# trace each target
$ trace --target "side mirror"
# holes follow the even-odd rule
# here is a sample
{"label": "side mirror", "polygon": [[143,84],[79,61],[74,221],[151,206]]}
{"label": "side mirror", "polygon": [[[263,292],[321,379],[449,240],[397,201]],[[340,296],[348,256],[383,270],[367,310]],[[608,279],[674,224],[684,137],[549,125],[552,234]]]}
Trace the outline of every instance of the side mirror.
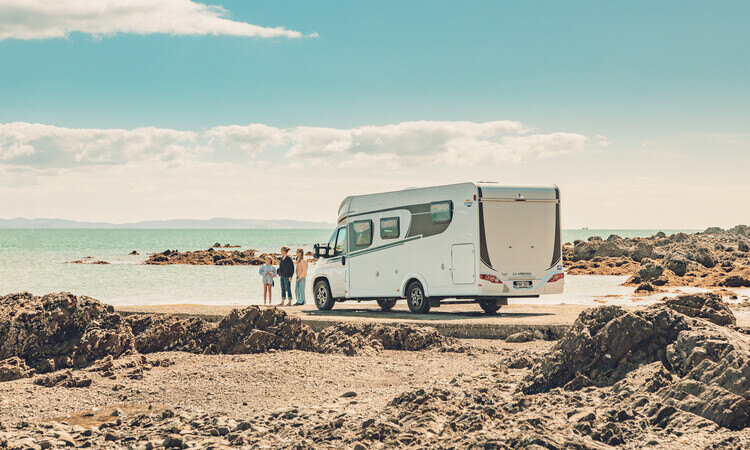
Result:
{"label": "side mirror", "polygon": [[321,258],[320,257],[320,248],[319,244],[315,244],[313,248],[314,248],[314,257],[317,259]]}

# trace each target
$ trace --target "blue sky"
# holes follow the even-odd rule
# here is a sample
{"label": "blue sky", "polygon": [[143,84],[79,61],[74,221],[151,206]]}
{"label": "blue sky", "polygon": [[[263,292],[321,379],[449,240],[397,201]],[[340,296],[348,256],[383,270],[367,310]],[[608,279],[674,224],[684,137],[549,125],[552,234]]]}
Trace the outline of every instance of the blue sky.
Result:
{"label": "blue sky", "polygon": [[[365,2],[313,1],[226,1],[203,2],[223,7],[233,21],[319,34],[301,38],[121,33],[99,36],[73,31],[66,38],[0,39],[0,124],[18,122],[74,129],[127,129],[150,127],[201,133],[218,126],[260,124],[281,129],[308,127],[347,129],[422,121],[479,123],[506,120],[521,123],[535,134],[568,133],[588,139],[567,156],[548,156],[546,150],[508,163],[491,156],[492,164],[456,168],[448,159],[427,171],[411,173],[399,164],[348,169],[346,177],[329,176],[316,194],[331,211],[328,215],[293,203],[304,191],[289,190],[289,207],[259,211],[260,200],[242,202],[239,211],[229,203],[211,208],[209,200],[223,186],[214,186],[199,209],[169,207],[136,194],[122,199],[132,210],[109,210],[100,206],[94,193],[81,191],[61,209],[59,201],[44,201],[61,177],[96,170],[84,167],[60,167],[57,173],[43,173],[27,160],[0,159],[6,184],[0,181],[0,195],[14,199],[6,216],[62,216],[75,219],[118,220],[214,216],[329,219],[353,176],[364,191],[434,183],[447,179],[493,178],[511,182],[555,182],[572,195],[566,219],[570,226],[691,227],[750,221],[750,214],[733,207],[750,192],[746,174],[750,161],[750,5],[746,2],[454,1]],[[273,172],[292,157],[305,151],[254,150],[238,158],[229,144],[196,161],[235,164],[237,190],[244,172],[272,183],[291,172]],[[306,160],[291,169],[292,175],[306,180],[301,186],[320,185]],[[116,158],[132,170],[157,170],[154,163]],[[172,193],[160,201],[189,202],[166,184],[153,189]],[[686,199],[699,202],[704,214],[683,212]],[[161,171],[178,179],[186,175],[184,166]],[[124,179],[113,192],[134,191]],[[107,159],[106,170],[116,170]],[[716,191],[725,199],[717,204]]]}

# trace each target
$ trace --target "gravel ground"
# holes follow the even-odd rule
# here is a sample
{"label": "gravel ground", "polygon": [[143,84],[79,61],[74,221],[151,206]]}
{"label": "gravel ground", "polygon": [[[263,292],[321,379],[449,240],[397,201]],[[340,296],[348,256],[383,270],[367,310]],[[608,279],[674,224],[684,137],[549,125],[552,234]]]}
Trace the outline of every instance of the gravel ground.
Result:
{"label": "gravel ground", "polygon": [[[144,364],[143,379],[129,379],[129,368],[113,371],[117,379],[111,379],[99,372],[85,369],[73,371],[73,374],[92,378],[92,385],[86,388],[44,387],[34,384],[32,378],[0,383],[0,422],[19,420],[38,421],[137,405],[193,411],[208,411],[236,416],[249,416],[282,407],[317,407],[329,403],[365,413],[380,408],[403,390],[445,384],[458,375],[489,372],[498,359],[498,355],[522,346],[542,349],[551,346],[550,342],[539,341],[523,344],[512,344],[501,341],[462,341],[477,349],[466,354],[431,351],[414,352],[402,351],[384,351],[376,356],[356,356],[328,355],[299,351],[282,351],[248,355],[198,355],[181,352],[154,353],[146,356],[146,360],[160,365]],[[358,394],[353,398],[340,398],[343,393],[352,391]]]}

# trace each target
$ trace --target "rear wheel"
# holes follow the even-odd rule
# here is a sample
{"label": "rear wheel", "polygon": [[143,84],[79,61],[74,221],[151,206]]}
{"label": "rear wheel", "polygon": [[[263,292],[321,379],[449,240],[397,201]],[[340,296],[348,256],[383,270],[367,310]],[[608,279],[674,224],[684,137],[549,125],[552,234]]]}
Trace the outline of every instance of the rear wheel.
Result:
{"label": "rear wheel", "polygon": [[412,313],[425,314],[429,312],[430,308],[430,304],[429,299],[425,296],[425,292],[420,282],[414,281],[407,288],[406,295],[408,307]]}
{"label": "rear wheel", "polygon": [[314,286],[314,298],[316,306],[319,310],[330,310],[333,308],[335,301],[332,296],[329,284],[326,280],[318,280]]}
{"label": "rear wheel", "polygon": [[497,312],[500,308],[501,307],[498,303],[496,299],[493,299],[489,300],[480,300],[479,304],[486,314],[493,314]]}
{"label": "rear wheel", "polygon": [[377,302],[380,308],[384,311],[389,311],[396,305],[397,301],[394,299],[383,299],[381,300],[377,300]]}

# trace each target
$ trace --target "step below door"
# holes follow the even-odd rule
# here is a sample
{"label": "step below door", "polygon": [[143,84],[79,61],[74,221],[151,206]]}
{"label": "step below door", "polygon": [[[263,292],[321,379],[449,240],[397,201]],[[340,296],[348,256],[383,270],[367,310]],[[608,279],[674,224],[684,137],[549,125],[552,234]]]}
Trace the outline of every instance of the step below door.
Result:
{"label": "step below door", "polygon": [[475,283],[476,279],[475,261],[476,261],[474,244],[466,243],[468,244],[457,244],[453,245],[451,250],[452,264],[452,278],[453,284],[468,284]]}

